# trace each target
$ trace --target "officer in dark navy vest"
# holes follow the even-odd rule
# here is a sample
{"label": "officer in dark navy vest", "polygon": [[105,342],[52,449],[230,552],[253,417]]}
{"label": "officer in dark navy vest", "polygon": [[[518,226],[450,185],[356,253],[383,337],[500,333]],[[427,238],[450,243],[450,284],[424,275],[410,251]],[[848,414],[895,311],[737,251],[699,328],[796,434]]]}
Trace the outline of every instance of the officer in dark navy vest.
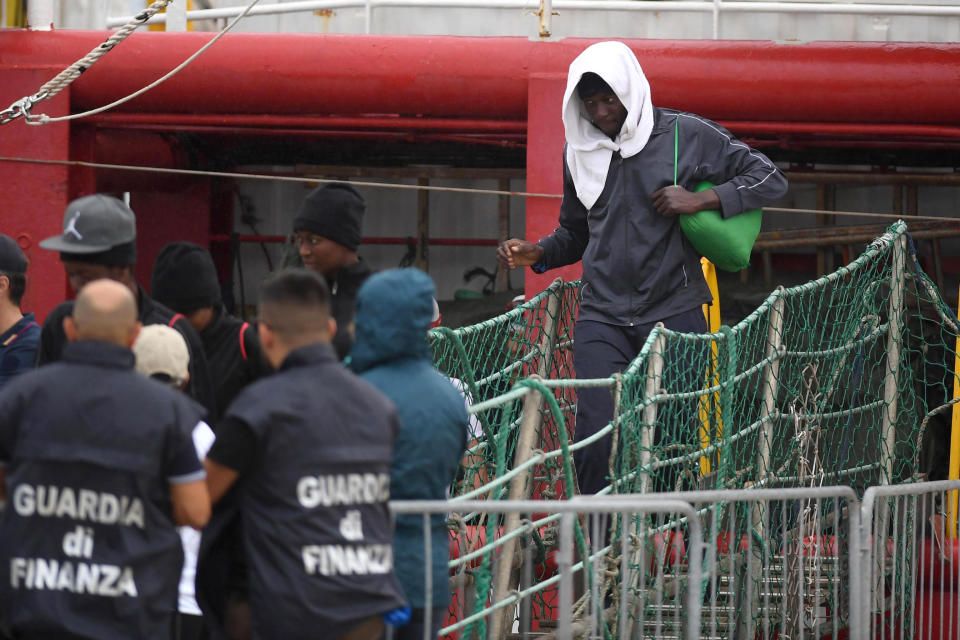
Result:
{"label": "officer in dark navy vest", "polygon": [[139,330],[136,302],[129,289],[116,281],[98,280],[84,287],[63,326],[68,339],[61,361],[20,376],[0,392],[0,498],[8,502],[0,517],[0,635],[15,639],[112,638],[170,638],[183,551],[174,524],[204,527],[211,507],[202,469],[190,436],[204,410],[190,399],[136,373],[130,348]]}
{"label": "officer in dark navy vest", "polygon": [[265,283],[260,292],[258,329],[264,354],[278,372],[247,387],[235,400],[220,425],[206,462],[208,487],[214,502],[236,483],[244,525],[244,543],[248,561],[253,638],[375,640],[385,628],[381,616],[404,606],[402,591],[393,575],[392,536],[388,509],[390,466],[399,426],[395,408],[380,392],[341,366],[330,343],[337,326],[329,312],[329,292],[322,276],[300,269],[281,272]]}

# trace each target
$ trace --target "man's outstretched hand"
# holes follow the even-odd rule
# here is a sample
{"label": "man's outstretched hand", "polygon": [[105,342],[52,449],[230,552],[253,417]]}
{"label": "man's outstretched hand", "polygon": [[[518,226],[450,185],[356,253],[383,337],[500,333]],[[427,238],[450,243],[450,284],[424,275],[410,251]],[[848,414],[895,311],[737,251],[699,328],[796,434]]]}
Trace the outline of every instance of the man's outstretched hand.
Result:
{"label": "man's outstretched hand", "polygon": [[500,265],[510,269],[521,267],[530,266],[538,263],[543,259],[544,249],[540,245],[523,240],[513,238],[502,243],[498,246],[497,253],[497,258]]}
{"label": "man's outstretched hand", "polygon": [[720,203],[719,198],[713,189],[709,189],[699,192],[691,192],[678,185],[670,185],[655,192],[652,197],[654,206],[661,215],[668,217],[679,215],[690,215],[706,209],[720,209]]}

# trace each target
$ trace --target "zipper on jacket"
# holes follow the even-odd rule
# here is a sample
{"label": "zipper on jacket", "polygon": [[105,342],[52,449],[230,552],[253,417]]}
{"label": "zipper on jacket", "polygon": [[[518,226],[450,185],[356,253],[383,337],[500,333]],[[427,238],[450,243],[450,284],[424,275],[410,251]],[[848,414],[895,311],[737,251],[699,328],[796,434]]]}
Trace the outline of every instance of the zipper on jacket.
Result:
{"label": "zipper on jacket", "polygon": [[688,285],[688,280],[687,273],[685,269],[685,265],[682,265],[682,270],[684,278],[684,282],[683,286],[685,289]]}
{"label": "zipper on jacket", "polygon": [[[622,235],[624,245],[623,254],[626,258],[627,266],[627,272],[633,274],[633,268],[629,244],[629,220],[624,216],[621,236]],[[631,285],[629,295],[627,308],[625,310],[629,315],[635,315],[633,288]],[[619,151],[616,152],[617,162],[617,170],[618,174],[616,178],[618,182],[622,179],[622,167],[624,158]],[[629,326],[634,326],[632,321]]]}

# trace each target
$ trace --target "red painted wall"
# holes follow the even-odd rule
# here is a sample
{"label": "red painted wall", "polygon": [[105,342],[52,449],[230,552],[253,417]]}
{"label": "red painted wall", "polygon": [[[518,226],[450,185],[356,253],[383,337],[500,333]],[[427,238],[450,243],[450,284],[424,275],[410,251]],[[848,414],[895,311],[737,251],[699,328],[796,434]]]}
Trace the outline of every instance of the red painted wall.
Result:
{"label": "red painted wall", "polygon": [[[361,114],[365,113],[484,118],[521,118],[526,115],[529,77],[541,74],[565,74],[570,61],[594,40],[576,39],[542,42],[517,37],[385,36],[230,33],[174,78],[118,110],[154,113],[289,114]],[[628,40],[652,84],[654,103],[689,110],[717,120],[955,125],[960,108],[960,45],[927,43],[829,42],[782,44],[769,41],[659,40]],[[76,110],[98,106],[134,91],[168,71],[214,36],[209,33],[136,32],[76,81],[71,102]],[[66,66],[101,42],[107,33],[76,31],[33,32],[0,30],[0,68],[27,65]]]}
{"label": "red painted wall", "polygon": [[211,192],[209,180],[186,178],[178,189],[131,192],[130,205],[137,217],[137,249],[138,255],[135,274],[139,283],[149,290],[152,269],[159,251],[170,241],[189,241],[205,246],[209,246],[210,224],[209,219]]}
{"label": "red painted wall", "polygon": [[[29,260],[27,289],[23,305],[24,311],[36,311],[41,322],[46,313],[65,298],[67,283],[57,253],[40,249],[38,243],[46,237],[60,233],[62,229],[62,216],[69,198],[68,169],[64,166],[25,164],[0,161],[0,231],[16,240]],[[19,122],[5,125],[0,132],[0,156],[66,160],[69,154],[69,129],[66,123],[33,128]],[[61,69],[41,66],[34,68],[3,69],[0,79],[0,104],[7,105],[25,95],[31,94]],[[69,89],[50,101],[50,109],[61,112],[68,108]]]}
{"label": "red painted wall", "polygon": [[[561,105],[566,82],[566,75],[547,74],[531,76],[529,84],[528,101],[527,191],[533,193],[562,194],[562,157],[564,142],[564,133],[561,117]],[[560,204],[560,200],[553,198],[528,198],[526,208],[526,239],[534,242],[552,232],[557,226]],[[577,280],[582,272],[580,263],[538,275],[528,268],[525,271],[525,294],[529,297],[545,288],[555,279]]]}
{"label": "red painted wall", "polygon": [[[514,130],[527,121],[528,191],[559,194],[563,135],[559,113],[566,67],[592,40],[533,41],[523,38],[487,38],[230,33],[176,77],[117,110],[71,125],[26,126],[22,121],[1,126],[0,155],[28,158],[81,159],[158,166],[187,166],[171,137],[150,129],[160,123],[174,134],[191,124],[239,135],[254,127],[263,135],[290,135],[317,127],[306,120],[329,119],[325,127],[333,132],[371,120],[366,115],[378,113],[376,128],[403,130],[436,120],[446,132]],[[689,110],[722,122],[739,135],[761,134],[783,145],[827,146],[850,138],[895,149],[905,144],[960,145],[960,90],[960,44],[829,42],[781,45],[774,42],[630,40],[651,82],[654,103]],[[62,212],[70,199],[99,189],[134,192],[133,207],[141,221],[139,279],[148,282],[150,263],[163,243],[177,238],[207,244],[212,200],[229,208],[222,196],[211,197],[210,185],[153,175],[3,162],[3,231],[20,239],[34,264],[26,306],[43,314],[65,297],[66,284],[56,255],[36,250],[35,242],[60,230]],[[207,33],[143,33],[131,36],[54,100],[41,103],[37,110],[55,115],[99,106],[142,87],[175,66],[213,36]],[[35,92],[43,82],[103,41],[106,32],[0,30],[0,106]],[[527,237],[535,241],[556,226],[559,203],[554,199],[530,199],[527,209]],[[537,291],[556,276],[576,278],[578,266],[526,278],[528,292]],[[222,232],[229,222],[221,211],[214,223]],[[111,137],[121,123],[126,127],[122,138]]]}

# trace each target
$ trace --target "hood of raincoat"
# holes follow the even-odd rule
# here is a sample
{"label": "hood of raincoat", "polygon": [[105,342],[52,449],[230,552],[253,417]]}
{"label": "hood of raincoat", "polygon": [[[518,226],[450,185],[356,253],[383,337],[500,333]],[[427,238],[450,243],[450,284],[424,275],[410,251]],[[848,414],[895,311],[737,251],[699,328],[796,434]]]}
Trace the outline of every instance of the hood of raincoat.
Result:
{"label": "hood of raincoat", "polygon": [[406,358],[431,359],[427,335],[433,316],[434,284],[429,276],[416,268],[390,269],[373,275],[362,286],[356,296],[355,339],[350,355],[350,367],[359,374],[382,363]]}
{"label": "hood of raincoat", "polygon": [[[627,158],[639,153],[647,143],[653,127],[654,116],[649,84],[634,53],[623,43],[614,41],[595,43],[583,51],[570,65],[563,101],[562,116],[567,144],[565,158],[579,199],[587,209],[592,207],[602,192],[613,152],[618,152],[622,157]],[[613,90],[627,111],[627,117],[618,135],[612,140],[591,122],[576,91],[577,85],[584,74],[590,72],[599,75]]]}

